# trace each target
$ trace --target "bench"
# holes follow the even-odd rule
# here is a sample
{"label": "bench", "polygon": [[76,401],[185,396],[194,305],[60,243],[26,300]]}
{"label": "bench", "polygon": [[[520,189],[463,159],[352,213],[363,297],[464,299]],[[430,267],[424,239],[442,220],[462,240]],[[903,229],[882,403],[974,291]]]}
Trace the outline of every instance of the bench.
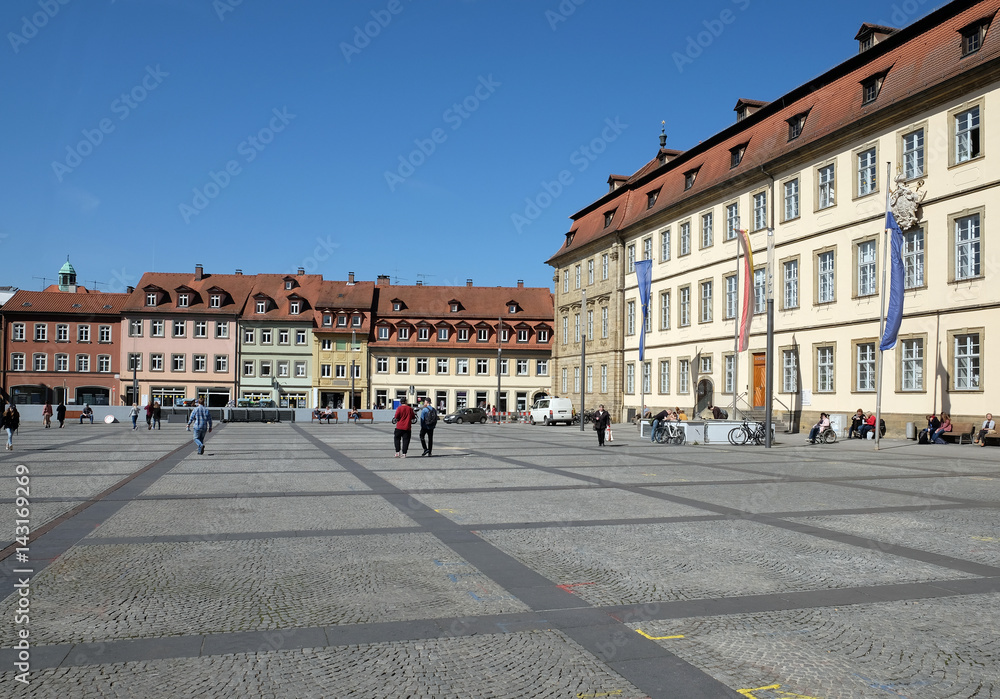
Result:
{"label": "bench", "polygon": [[952,427],[950,431],[941,433],[940,437],[943,439],[956,439],[960,446],[966,440],[971,444],[973,439],[976,425],[970,422],[966,423],[953,422]]}
{"label": "bench", "polygon": [[331,420],[335,422],[339,422],[338,415],[336,411],[330,411],[325,414],[321,412],[317,415],[317,411],[313,411],[311,417],[311,421],[318,420],[322,424],[323,420],[327,420],[327,424],[330,424]]}
{"label": "bench", "polygon": [[[374,419],[373,412],[369,411],[358,411],[358,420],[366,420],[370,423],[374,423]],[[349,422],[352,420],[348,419],[347,421]]]}
{"label": "bench", "polygon": [[82,410],[70,410],[66,409],[65,420],[73,419],[77,419],[82,415]]}
{"label": "bench", "polygon": [[[984,436],[982,442],[984,446],[987,444],[1000,445],[1000,429],[995,429],[987,432]],[[974,440],[982,428],[977,425],[975,429]]]}

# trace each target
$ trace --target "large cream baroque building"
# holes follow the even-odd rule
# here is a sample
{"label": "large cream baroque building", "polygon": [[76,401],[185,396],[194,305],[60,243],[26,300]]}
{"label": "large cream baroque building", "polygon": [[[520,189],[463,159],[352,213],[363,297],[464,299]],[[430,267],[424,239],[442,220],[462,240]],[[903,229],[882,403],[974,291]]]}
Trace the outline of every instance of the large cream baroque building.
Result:
{"label": "large cream baroque building", "polygon": [[[767,250],[769,233],[773,235],[774,353],[773,406],[777,419],[808,425],[821,411],[848,414],[875,409],[878,374],[886,193],[912,191],[923,197],[915,223],[904,231],[905,301],[898,343],[884,354],[882,411],[891,429],[940,409],[970,420],[996,409],[988,389],[990,358],[998,355],[992,329],[1000,318],[1000,290],[994,282],[999,248],[987,242],[997,203],[1000,157],[990,149],[1000,125],[1000,43],[994,19],[1000,0],[979,2],[952,2],[901,30],[865,23],[857,35],[858,53],[820,77],[769,102],[739,99],[735,124],[684,152],[664,149],[630,178],[612,176],[608,193],[578,214],[551,264],[556,270],[556,341],[553,346],[554,382],[567,372],[569,393],[578,402],[581,374],[589,405],[605,401],[615,415],[626,419],[644,405],[700,411],[710,402],[725,406],[762,407],[765,399]],[[747,351],[733,353],[738,301],[736,261],[739,229],[747,229],[753,252],[753,324]],[[634,264],[643,259],[653,260],[652,289],[643,363],[637,355],[642,318]],[[581,367],[576,317],[588,336],[587,364]],[[608,371],[608,383],[585,380]],[[610,325],[606,331],[600,324],[606,312]]]}

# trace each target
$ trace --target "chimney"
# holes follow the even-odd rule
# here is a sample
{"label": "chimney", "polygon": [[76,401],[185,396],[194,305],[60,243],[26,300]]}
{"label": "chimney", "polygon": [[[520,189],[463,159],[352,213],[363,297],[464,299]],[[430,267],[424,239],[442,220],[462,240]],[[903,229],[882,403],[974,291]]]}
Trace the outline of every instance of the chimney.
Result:
{"label": "chimney", "polygon": [[471,278],[466,280],[466,286],[468,287],[472,287],[473,285],[473,281]]}
{"label": "chimney", "polygon": [[387,275],[378,275],[376,285],[379,286],[387,286],[391,285],[390,277]]}
{"label": "chimney", "polygon": [[422,286],[422,280],[417,280],[415,283],[416,286]]}
{"label": "chimney", "polygon": [[351,285],[355,284],[355,273],[353,272],[349,272],[348,275],[348,284]]}
{"label": "chimney", "polygon": [[304,275],[305,273],[304,267],[298,267],[297,274],[298,275]]}
{"label": "chimney", "polygon": [[235,275],[240,276],[244,275],[243,274],[243,270],[241,269],[236,269],[235,271]]}
{"label": "chimney", "polygon": [[203,277],[203,264],[196,264],[195,269],[195,273],[194,277],[195,281],[200,281]]}
{"label": "chimney", "polygon": [[126,290],[126,293],[132,294],[135,290],[135,287],[131,286],[127,286]]}
{"label": "chimney", "polygon": [[518,280],[517,283],[517,288],[522,289],[524,288],[524,284],[523,280]]}

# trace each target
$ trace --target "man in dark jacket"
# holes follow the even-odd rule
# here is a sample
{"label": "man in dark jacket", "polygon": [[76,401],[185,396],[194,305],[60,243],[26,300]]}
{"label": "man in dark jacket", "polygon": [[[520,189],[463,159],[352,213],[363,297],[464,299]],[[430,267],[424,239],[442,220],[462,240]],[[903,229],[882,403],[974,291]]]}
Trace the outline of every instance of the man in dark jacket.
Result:
{"label": "man in dark jacket", "polygon": [[921,431],[918,436],[918,443],[923,444],[931,444],[934,433],[940,428],[941,423],[936,414],[932,414],[927,416],[928,424],[927,428]]}
{"label": "man in dark jacket", "polygon": [[66,417],[66,408],[65,404],[61,401],[57,407],[56,412],[57,419],[59,423],[59,427],[62,428]]}
{"label": "man in dark jacket", "polygon": [[605,446],[605,434],[607,429],[610,425],[610,415],[605,409],[603,403],[599,408],[594,417],[594,428],[597,433],[599,446]]}

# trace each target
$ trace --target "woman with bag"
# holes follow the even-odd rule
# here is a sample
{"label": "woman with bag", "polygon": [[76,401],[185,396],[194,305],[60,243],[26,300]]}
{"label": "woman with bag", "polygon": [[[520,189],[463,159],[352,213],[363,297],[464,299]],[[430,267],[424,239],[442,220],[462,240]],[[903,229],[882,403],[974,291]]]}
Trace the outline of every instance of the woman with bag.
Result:
{"label": "woman with bag", "polygon": [[597,433],[598,441],[598,446],[605,446],[606,431],[610,431],[610,415],[605,409],[602,403],[594,417],[594,428]]}

